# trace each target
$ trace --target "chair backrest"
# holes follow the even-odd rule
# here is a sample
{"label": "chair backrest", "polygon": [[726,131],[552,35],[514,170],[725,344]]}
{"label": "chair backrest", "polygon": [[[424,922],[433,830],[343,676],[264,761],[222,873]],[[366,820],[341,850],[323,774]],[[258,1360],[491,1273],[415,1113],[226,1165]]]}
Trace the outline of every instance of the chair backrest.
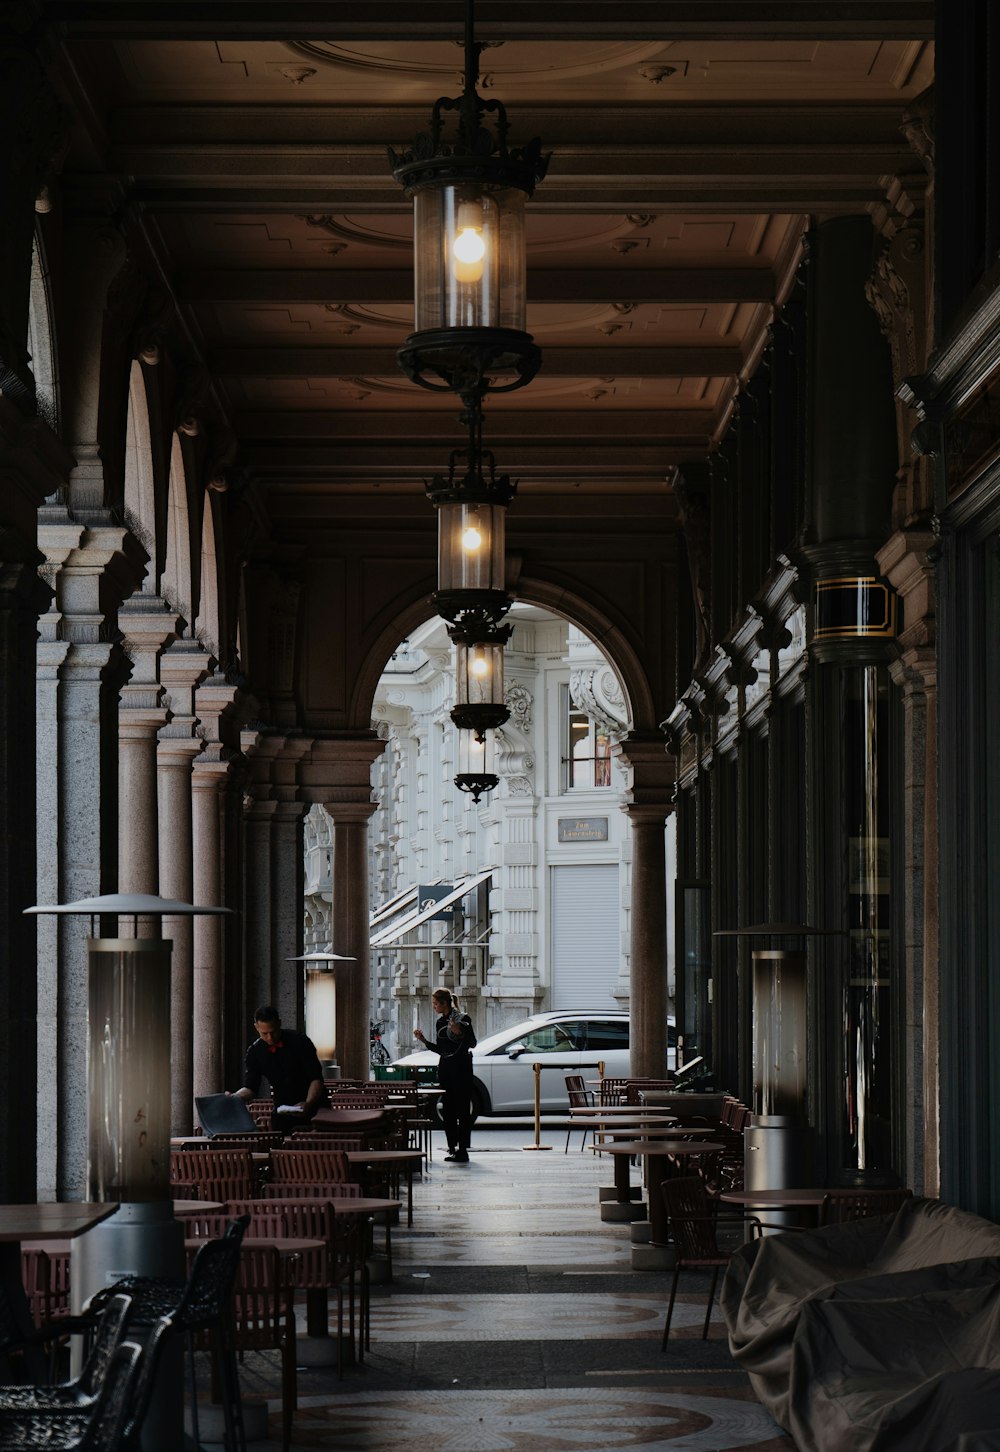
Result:
{"label": "chair backrest", "polygon": [[296,1150],[358,1150],[366,1147],[366,1137],[361,1133],[342,1133],[317,1131],[312,1133],[292,1136],[291,1140],[285,1140],[285,1147]]}
{"label": "chair backrest", "polygon": [[211,1136],[209,1143],[212,1149],[227,1149],[248,1150],[252,1152],[261,1152],[281,1147],[285,1137],[281,1132],[253,1131],[242,1133],[224,1133]]}
{"label": "chair backrest", "polygon": [[49,1318],[49,1259],[47,1253],[42,1249],[21,1250],[21,1279],[34,1324],[37,1328]]}
{"label": "chair backrest", "polygon": [[238,1350],[271,1349],[281,1346],[286,1320],[286,1314],[280,1290],[280,1263],[277,1250],[271,1247],[243,1246],[239,1264],[239,1272],[233,1293],[233,1312],[231,1324],[234,1346]]}
{"label": "chair backrest", "polygon": [[642,1101],[641,1096],[644,1091],[651,1090],[671,1090],[676,1083],[672,1077],[668,1079],[644,1078],[631,1078],[627,1081],[625,1095],[626,1103],[630,1105],[640,1105]]}
{"label": "chair backrest", "polygon": [[172,1317],[164,1316],[158,1319],[144,1345],[134,1389],[129,1399],[130,1403],[121,1443],[123,1452],[138,1452],[143,1425],[149,1408],[164,1343],[166,1339],[175,1330],[175,1323]]}
{"label": "chair backrest", "polygon": [[820,1208],[819,1223],[823,1225],[841,1223],[895,1213],[906,1199],[912,1196],[912,1191],[905,1189],[880,1189],[853,1188],[830,1191],[825,1195]]}
{"label": "chair backrest", "polygon": [[[276,1200],[300,1198],[334,1199],[341,1198],[362,1198],[362,1186],[356,1182],[345,1181],[333,1183],[320,1184],[291,1182],[265,1185],[262,1190],[262,1200]],[[230,1202],[230,1209],[234,1203],[241,1202]]]}
{"label": "chair backrest", "polygon": [[567,1090],[569,1105],[573,1107],[586,1107],[590,1105],[592,1100],[582,1075],[568,1074],[564,1076]]}
{"label": "chair backrest", "polygon": [[673,1237],[677,1245],[681,1261],[709,1259],[719,1255],[713,1218],[704,1185],[696,1175],[663,1180],[661,1190]]}
{"label": "chair backrest", "polygon": [[271,1183],[333,1183],[349,1180],[349,1167],[346,1154],[339,1150],[311,1150],[283,1149],[271,1153]]}
{"label": "chair backrest", "polygon": [[103,1311],[80,1375],[78,1385],[80,1393],[87,1398],[98,1396],[108,1373],[112,1359],[123,1340],[125,1328],[133,1305],[132,1297],[122,1294],[115,1294],[108,1302]]}
{"label": "chair backrest", "polygon": [[110,1361],[82,1438],[75,1445],[75,1452],[122,1452],[128,1445],[133,1402],[137,1393],[143,1362],[143,1349],[137,1343],[126,1341],[117,1347]]}
{"label": "chair backrest", "polygon": [[624,1103],[628,1080],[622,1077],[610,1077],[606,1076],[600,1081],[599,1096],[601,1108]]}
{"label": "chair backrest", "polygon": [[181,1299],[172,1317],[179,1330],[192,1331],[206,1329],[220,1324],[232,1293],[240,1263],[241,1244],[251,1217],[244,1215],[230,1222],[223,1237],[206,1241],[197,1251]]}
{"label": "chair backrest", "polygon": [[171,1151],[171,1178],[188,1183],[194,1182],[203,1193],[200,1198],[224,1200],[250,1194],[255,1184],[255,1167],[250,1150],[224,1149],[204,1149],[198,1147]]}

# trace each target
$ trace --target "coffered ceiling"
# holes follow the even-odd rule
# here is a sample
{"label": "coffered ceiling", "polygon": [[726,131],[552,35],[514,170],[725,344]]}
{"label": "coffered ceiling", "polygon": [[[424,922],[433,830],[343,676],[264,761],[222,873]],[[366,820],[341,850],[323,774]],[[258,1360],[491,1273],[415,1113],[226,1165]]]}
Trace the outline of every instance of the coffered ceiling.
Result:
{"label": "coffered ceiling", "polygon": [[[816,219],[877,208],[890,192],[922,186],[922,169],[900,130],[903,113],[932,81],[932,4],[887,3],[563,3],[477,6],[479,38],[496,42],[483,56],[484,89],[509,107],[514,142],[539,134],[553,161],[528,209],[529,328],[543,348],[543,370],[525,390],[488,401],[487,436],[501,466],[533,491],[663,491],[675,463],[704,455],[723,434],[740,382],[752,372],[801,257],[802,235]],[[64,29],[59,76],[77,120],[64,170],[71,185],[97,174],[122,176],[222,411],[239,439],[239,461],[276,492],[301,487],[359,494],[372,486],[415,492],[461,440],[454,399],[428,394],[403,378],[394,353],[412,327],[411,216],[385,156],[425,128],[434,99],[460,92],[462,4],[200,3],[71,3],[46,7]]]}

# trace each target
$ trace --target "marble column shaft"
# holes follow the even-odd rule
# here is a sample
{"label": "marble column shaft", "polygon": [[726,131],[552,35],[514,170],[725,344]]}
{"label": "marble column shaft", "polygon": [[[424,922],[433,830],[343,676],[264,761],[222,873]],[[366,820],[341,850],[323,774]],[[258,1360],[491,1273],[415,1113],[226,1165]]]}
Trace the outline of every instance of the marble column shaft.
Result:
{"label": "marble column shaft", "polygon": [[326,803],[324,807],[333,820],[334,831],[331,922],[332,932],[331,950],[357,960],[353,962],[336,964],[336,1033],[337,1059],[343,1077],[367,1080],[370,1074],[369,1050],[370,996],[368,822],[375,810],[374,803]]}
{"label": "marble column shaft", "polygon": [[[69,902],[116,889],[118,802],[117,741],[118,696],[127,671],[122,649],[109,639],[108,619],[124,596],[141,582],[145,553],[127,530],[114,524],[78,523],[59,508],[45,508],[40,513],[39,542],[47,561],[44,572],[56,591],[52,607],[39,621],[37,762],[38,896],[41,903]],[[63,916],[40,919],[38,938],[38,1063],[49,1067],[38,1079],[38,1196],[85,1198],[87,1179],[87,1096],[86,1083],[88,918]]]}
{"label": "marble column shaft", "polygon": [[[157,772],[159,825],[160,891],[162,896],[190,903],[193,892],[192,787],[192,761],[201,749],[201,742],[191,738],[161,739],[157,752]],[[171,1122],[174,1133],[191,1133],[194,1126],[193,1083],[194,1000],[193,993],[193,918],[177,916],[163,918],[163,936],[172,942],[171,1017]]]}
{"label": "marble column shaft", "polygon": [[37,1062],[36,1028],[37,994],[34,966],[37,950],[36,919],[23,913],[36,902],[35,802],[35,656],[37,617],[46,602],[46,593],[39,580],[33,544],[27,548],[28,559],[18,562],[9,559],[14,547],[6,531],[0,528],[0,808],[5,828],[0,834],[0,986],[5,1008],[0,1020],[0,1143],[0,1199],[6,1203],[35,1199],[35,1121],[33,1092]]}
{"label": "marble column shaft", "polygon": [[655,808],[631,806],[627,810],[631,825],[632,851],[630,931],[630,1066],[632,1075],[662,1078],[666,1067],[667,1037],[666,866],[665,835],[666,807]]}
{"label": "marble column shaft", "polygon": [[[193,1022],[194,1026],[193,1089],[195,1097],[219,1092],[223,1086],[224,965],[225,920],[220,916],[206,915],[193,918]],[[223,789],[230,770],[229,761],[200,757],[194,761],[192,781],[192,820],[193,902],[198,905],[224,905],[222,838]]]}

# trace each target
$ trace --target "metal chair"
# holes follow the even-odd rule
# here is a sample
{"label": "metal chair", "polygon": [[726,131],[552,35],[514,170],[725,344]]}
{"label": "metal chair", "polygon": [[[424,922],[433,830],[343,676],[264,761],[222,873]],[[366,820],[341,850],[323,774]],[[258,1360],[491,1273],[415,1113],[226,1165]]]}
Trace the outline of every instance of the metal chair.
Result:
{"label": "metal chair", "polygon": [[[564,1076],[570,1109],[577,1108],[592,1107],[596,1101],[592,1091],[586,1088],[584,1079],[582,1075],[568,1074]],[[595,1126],[591,1124],[584,1127],[582,1135],[580,1150],[584,1150],[588,1133],[594,1135]],[[568,1153],[568,1148],[573,1127],[572,1118],[567,1129],[566,1142],[563,1154]]]}
{"label": "metal chair", "polygon": [[702,1335],[702,1339],[707,1339],[719,1271],[727,1265],[736,1247],[728,1249],[719,1246],[717,1235],[719,1227],[727,1222],[744,1227],[745,1216],[720,1216],[713,1214],[702,1181],[693,1175],[664,1180],[661,1187],[672,1236],[677,1248],[677,1256],[660,1350],[666,1350],[681,1269],[712,1269],[712,1274]]}
{"label": "metal chair", "polygon": [[191,1387],[192,1427],[195,1443],[199,1440],[196,1378],[194,1356],[196,1334],[203,1334],[216,1363],[222,1401],[226,1452],[245,1452],[245,1438],[236,1362],[230,1334],[230,1307],[240,1263],[241,1244],[251,1217],[243,1216],[230,1222],[223,1236],[198,1247],[186,1282],[139,1276],[125,1276],[90,1301],[92,1310],[105,1298],[122,1291],[133,1297],[135,1322],[145,1325],[164,1317],[184,1336],[188,1355]]}
{"label": "metal chair", "polygon": [[114,1296],[107,1302],[96,1329],[89,1352],[78,1377],[69,1381],[46,1385],[20,1385],[0,1386],[0,1424],[9,1416],[53,1409],[90,1410],[99,1395],[113,1356],[121,1342],[132,1305],[131,1297],[120,1294]]}
{"label": "metal chair", "polygon": [[93,1402],[79,1406],[53,1406],[14,1410],[0,1419],[0,1452],[34,1452],[45,1448],[52,1452],[138,1452],[140,1435],[149,1406],[164,1339],[174,1329],[169,1316],[158,1319],[144,1347],[127,1340],[116,1347],[110,1357],[102,1381]]}

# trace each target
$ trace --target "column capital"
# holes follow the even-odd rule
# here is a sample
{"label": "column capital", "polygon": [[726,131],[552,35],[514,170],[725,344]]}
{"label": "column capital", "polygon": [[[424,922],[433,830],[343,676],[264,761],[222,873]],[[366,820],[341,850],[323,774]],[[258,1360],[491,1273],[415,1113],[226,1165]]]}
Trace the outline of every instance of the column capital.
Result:
{"label": "column capital", "polygon": [[631,809],[647,807],[657,810],[662,807],[665,816],[671,812],[675,780],[675,764],[667,752],[667,743],[662,734],[650,732],[646,733],[631,733],[616,744],[611,750],[628,772],[629,782],[625,809],[632,816]]}
{"label": "column capital", "polygon": [[933,646],[936,640],[936,560],[937,538],[929,528],[897,530],[876,554],[876,561],[881,572],[895,588],[903,603],[903,629],[898,638],[898,643],[904,655],[908,649]]}
{"label": "column capital", "polygon": [[38,545],[46,559],[40,573],[53,590],[53,604],[40,622],[41,639],[65,639],[84,645],[106,640],[117,627],[117,612],[123,601],[141,586],[148,556],[136,537],[124,526],[112,523],[109,511],[93,512],[105,516],[90,522],[74,518],[61,506],[44,506],[39,512]]}
{"label": "column capital", "polygon": [[[171,738],[193,738],[198,724],[194,702],[196,687],[210,671],[214,661],[198,640],[180,638],[173,641],[159,656],[159,678],[167,693],[166,697],[171,713],[171,719],[161,732],[161,742]],[[198,750],[203,745],[199,739]]]}
{"label": "column capital", "polygon": [[333,734],[311,739],[310,748],[299,767],[299,782],[302,799],[310,804],[351,803],[375,806],[371,802],[371,766],[385,750],[386,742],[378,737],[374,731],[360,733]]}
{"label": "column capital", "polygon": [[203,744],[199,739],[192,737],[164,737],[161,732],[157,745],[157,767],[190,769],[195,758],[203,749]]}
{"label": "column capital", "polygon": [[323,808],[335,825],[366,824],[378,809],[378,804],[370,801],[364,802],[351,800],[325,799],[322,803]]}

